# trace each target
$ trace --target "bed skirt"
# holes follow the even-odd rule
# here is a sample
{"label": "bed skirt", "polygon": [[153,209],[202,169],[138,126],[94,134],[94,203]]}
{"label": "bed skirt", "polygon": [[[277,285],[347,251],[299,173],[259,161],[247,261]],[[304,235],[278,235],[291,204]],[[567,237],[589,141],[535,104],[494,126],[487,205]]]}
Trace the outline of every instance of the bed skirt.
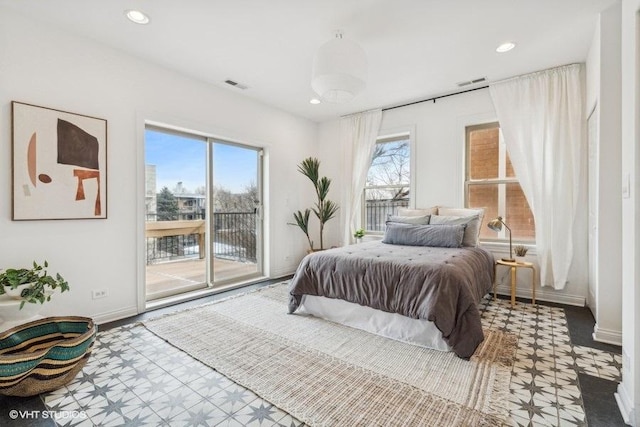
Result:
{"label": "bed skirt", "polygon": [[414,319],[394,313],[390,313],[342,300],[310,295],[304,295],[300,306],[296,314],[307,314],[347,326],[362,330],[392,339],[427,348],[443,351],[451,351],[451,347],[444,341],[442,335],[433,322],[419,319]]}

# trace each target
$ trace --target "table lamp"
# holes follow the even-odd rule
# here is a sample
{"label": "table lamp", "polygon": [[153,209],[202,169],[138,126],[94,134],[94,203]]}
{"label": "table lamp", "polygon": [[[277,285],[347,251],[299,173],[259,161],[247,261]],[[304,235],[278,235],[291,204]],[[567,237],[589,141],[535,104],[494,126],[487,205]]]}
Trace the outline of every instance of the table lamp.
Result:
{"label": "table lamp", "polygon": [[498,217],[490,221],[487,225],[491,230],[498,232],[502,230],[503,224],[509,232],[509,247],[510,251],[509,254],[509,258],[502,258],[502,261],[509,262],[516,262],[512,255],[512,243],[511,230],[503,220],[502,216],[498,216]]}

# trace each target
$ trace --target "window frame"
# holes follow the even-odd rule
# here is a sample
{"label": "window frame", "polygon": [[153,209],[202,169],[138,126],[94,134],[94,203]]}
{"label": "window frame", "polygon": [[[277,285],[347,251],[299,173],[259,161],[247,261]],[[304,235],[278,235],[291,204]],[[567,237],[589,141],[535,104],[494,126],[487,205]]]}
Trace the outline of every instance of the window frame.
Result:
{"label": "window frame", "polygon": [[[415,164],[416,159],[415,134],[415,126],[408,126],[391,129],[381,130],[376,139],[376,144],[387,143],[404,140],[408,140],[409,144],[409,197],[408,208],[415,208],[415,173],[416,169]],[[360,223],[358,227],[365,230],[366,234],[379,237],[383,235],[385,231],[369,230],[366,229],[367,222],[366,219],[366,191],[374,189],[384,189],[403,188],[408,186],[404,184],[378,185],[366,186],[366,180],[361,195],[360,213],[359,218]]]}
{"label": "window frame", "polygon": [[[506,176],[507,151],[500,125],[497,120],[493,120],[481,123],[465,125],[465,153],[464,186],[464,204],[465,208],[469,208],[469,187],[475,185],[490,185],[494,184],[498,186],[498,215],[506,219],[506,186],[509,184],[516,184],[520,185],[520,181],[516,176],[510,177]],[[470,133],[474,131],[488,129],[498,127],[498,177],[494,178],[472,179],[469,177],[471,164],[470,147]],[[501,244],[509,241],[509,236],[505,227],[497,233],[497,238],[481,238],[480,242],[495,243]],[[531,240],[516,237],[512,239],[513,242],[527,246],[531,249],[535,247],[535,236]]]}

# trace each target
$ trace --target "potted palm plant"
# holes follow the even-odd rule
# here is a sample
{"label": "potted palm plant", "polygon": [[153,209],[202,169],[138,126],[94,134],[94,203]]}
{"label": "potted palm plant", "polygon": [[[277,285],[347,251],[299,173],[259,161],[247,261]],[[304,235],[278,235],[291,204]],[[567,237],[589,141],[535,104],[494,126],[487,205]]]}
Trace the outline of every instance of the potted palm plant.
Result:
{"label": "potted palm plant", "polygon": [[338,204],[328,199],[327,196],[330,188],[331,180],[326,177],[320,177],[319,174],[320,161],[316,158],[310,157],[303,160],[298,167],[298,171],[308,178],[313,183],[317,199],[316,203],[311,209],[307,208],[304,212],[299,210],[293,214],[295,223],[304,233],[307,238],[309,245],[309,252],[315,252],[314,243],[309,234],[309,223],[311,211],[318,219],[320,225],[319,232],[320,246],[319,250],[324,250],[324,242],[323,237],[325,224],[334,217],[339,208]]}
{"label": "potted palm plant", "polygon": [[42,304],[46,301],[50,301],[52,292],[58,288],[62,292],[69,290],[68,282],[57,272],[54,277],[47,272],[48,262],[46,261],[41,265],[34,261],[32,268],[10,268],[0,272],[0,297],[5,294],[7,299],[12,299],[20,302],[19,309],[22,309],[26,303],[38,303]]}

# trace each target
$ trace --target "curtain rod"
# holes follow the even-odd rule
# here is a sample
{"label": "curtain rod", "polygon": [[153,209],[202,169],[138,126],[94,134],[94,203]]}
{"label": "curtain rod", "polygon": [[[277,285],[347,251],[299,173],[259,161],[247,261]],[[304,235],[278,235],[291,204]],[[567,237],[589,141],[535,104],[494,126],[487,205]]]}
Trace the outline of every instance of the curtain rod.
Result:
{"label": "curtain rod", "polygon": [[[411,102],[395,106],[387,107],[381,109],[383,112],[394,109],[413,105],[425,102],[432,101],[435,103],[437,99],[439,99],[457,95],[475,91],[483,89],[489,88],[489,85],[479,87],[475,88],[438,96],[433,97],[426,99]],[[560,66],[549,69],[540,70],[535,72],[529,73],[508,78],[500,81],[500,82],[509,80],[515,78],[527,76],[541,72],[567,67],[575,65],[582,65],[579,63],[571,63],[564,65]],[[352,114],[358,114],[357,112]],[[341,117],[347,117],[348,115]]]}
{"label": "curtain rod", "polygon": [[[489,85],[479,87],[475,88],[443,95],[433,97],[426,99],[411,102],[399,105],[388,107],[381,108],[382,112],[398,108],[409,106],[420,103],[431,101],[435,103],[437,99],[439,99],[461,94],[462,94],[479,90],[489,88]],[[370,111],[374,111],[375,109],[370,110],[362,111],[341,116],[339,117],[344,118],[355,115]]]}
{"label": "curtain rod", "polygon": [[382,111],[386,111],[398,108],[409,106],[420,103],[431,101],[435,103],[437,99],[439,99],[457,95],[475,91],[488,88],[490,86],[486,85],[479,87],[475,88],[443,95],[421,100],[416,101],[395,106],[390,107],[382,108]]}

